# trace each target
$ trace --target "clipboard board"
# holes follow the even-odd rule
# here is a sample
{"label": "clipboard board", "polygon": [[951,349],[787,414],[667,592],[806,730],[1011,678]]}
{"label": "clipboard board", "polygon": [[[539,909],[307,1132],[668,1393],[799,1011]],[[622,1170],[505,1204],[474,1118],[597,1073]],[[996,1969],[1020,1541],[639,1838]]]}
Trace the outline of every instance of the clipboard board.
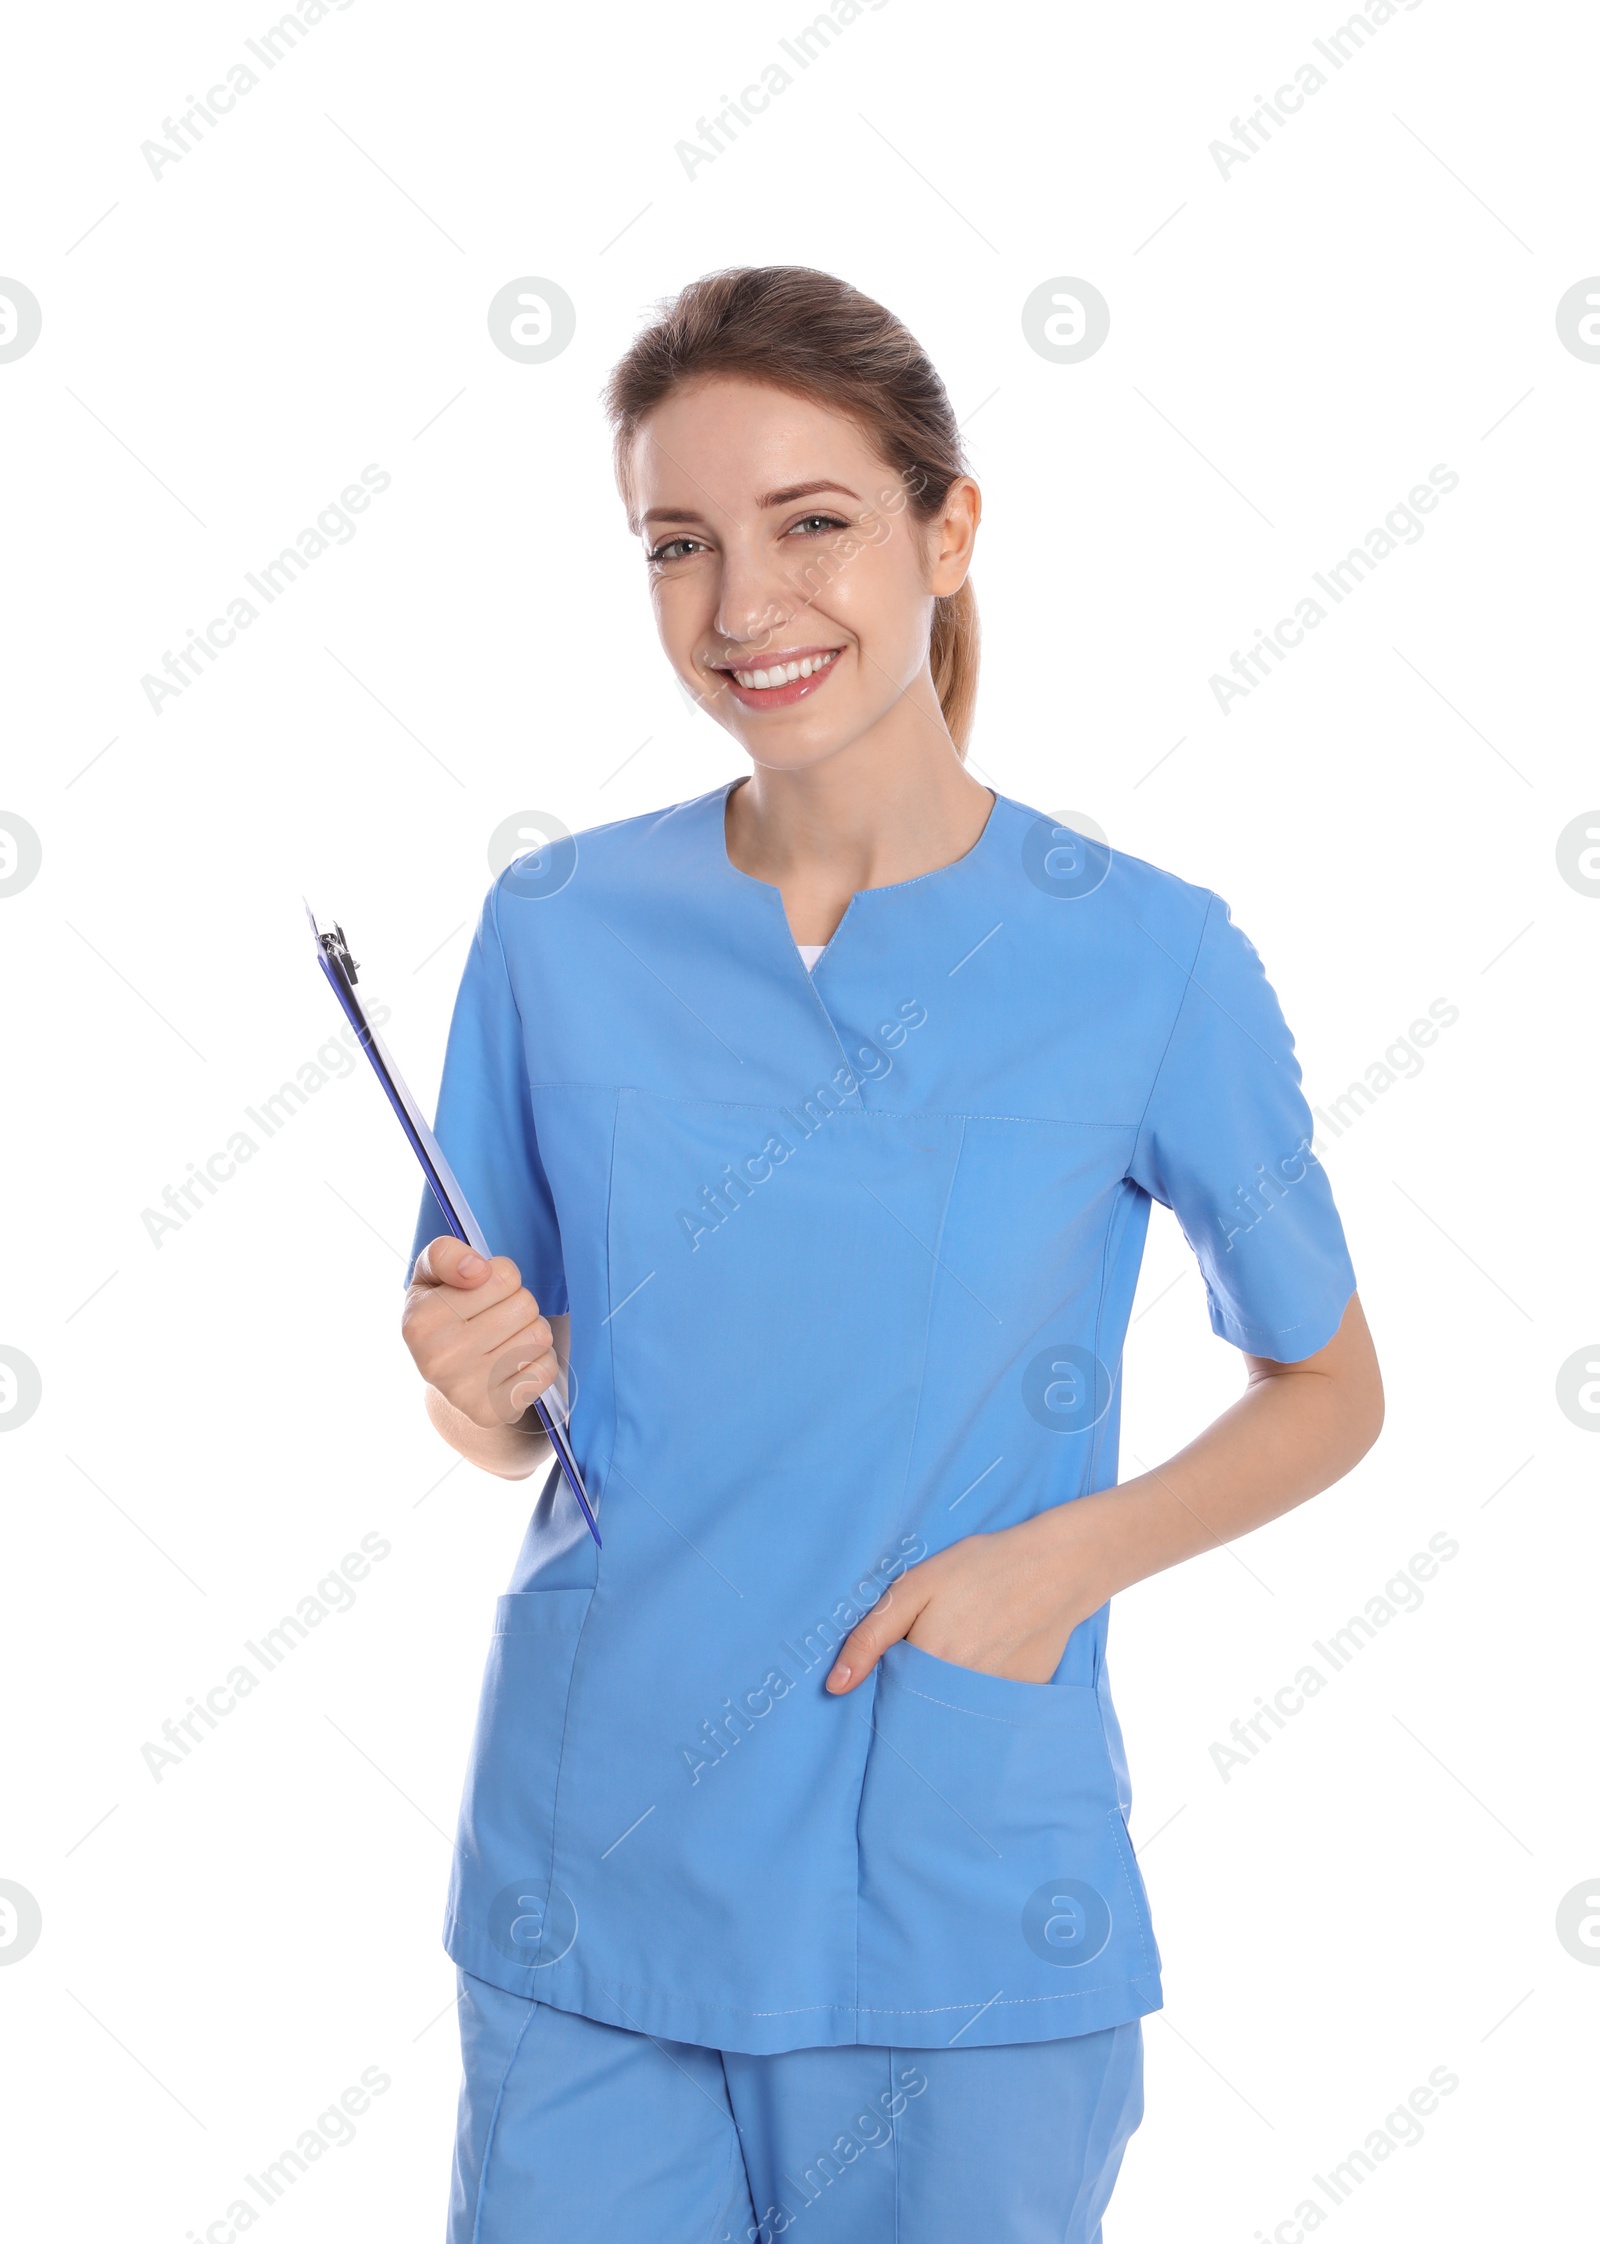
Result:
{"label": "clipboard board", "polygon": [[[358,969],[340,925],[322,931],[308,903],[306,909],[317,951],[318,962],[392,1106],[450,1232],[488,1260],[493,1253],[431,1129],[378,1034],[368,1020],[356,989]],[[532,1405],[598,1548],[602,1545],[598,1525],[563,1424],[540,1397]]]}

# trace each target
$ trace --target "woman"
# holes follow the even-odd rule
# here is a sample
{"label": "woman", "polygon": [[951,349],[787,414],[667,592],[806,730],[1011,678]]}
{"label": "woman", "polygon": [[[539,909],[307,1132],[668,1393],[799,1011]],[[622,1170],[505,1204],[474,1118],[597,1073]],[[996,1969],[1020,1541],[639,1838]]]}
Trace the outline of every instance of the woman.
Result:
{"label": "woman", "polygon": [[[438,1106],[440,1138],[497,1254],[473,1256],[424,1208],[404,1326],[438,1431],[478,1466],[521,1478],[549,1460],[530,1405],[569,1374],[571,1439],[602,1520],[603,1552],[552,1470],[500,1609],[465,1802],[445,1939],[459,1970],[465,2067],[451,2213],[452,2244],[643,2235],[676,2244],[800,2235],[857,2244],[1093,2239],[1141,2104],[1140,2017],[1159,2005],[1158,1959],[1127,1830],[1127,1775],[1104,1667],[1109,1596],[1275,1517],[1346,1473],[1377,1435],[1380,1383],[1287,1032],[1257,956],[1216,896],[1105,849],[980,784],[962,765],[978,670],[970,565],[981,506],[942,385],[914,341],[884,309],[823,273],[779,267],[718,274],[687,289],[625,355],[609,386],[619,477],[673,670],[751,758],[748,779],[521,859],[494,885],[463,978]],[[1242,1398],[1161,1469],[1116,1484],[1120,1357],[1152,1198],[1175,1209],[1204,1271],[1213,1329],[1246,1353]]]}

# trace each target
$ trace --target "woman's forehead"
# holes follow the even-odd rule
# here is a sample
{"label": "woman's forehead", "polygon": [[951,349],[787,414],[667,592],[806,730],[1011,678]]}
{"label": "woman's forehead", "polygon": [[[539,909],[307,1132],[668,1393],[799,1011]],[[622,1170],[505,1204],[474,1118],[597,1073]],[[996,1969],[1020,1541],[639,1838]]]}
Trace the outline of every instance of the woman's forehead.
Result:
{"label": "woman's forehead", "polygon": [[874,476],[881,481],[884,465],[864,431],[851,416],[823,402],[748,379],[705,378],[676,391],[643,420],[632,447],[630,481],[641,512],[657,500],[740,512],[784,501],[801,485],[826,486],[864,499]]}

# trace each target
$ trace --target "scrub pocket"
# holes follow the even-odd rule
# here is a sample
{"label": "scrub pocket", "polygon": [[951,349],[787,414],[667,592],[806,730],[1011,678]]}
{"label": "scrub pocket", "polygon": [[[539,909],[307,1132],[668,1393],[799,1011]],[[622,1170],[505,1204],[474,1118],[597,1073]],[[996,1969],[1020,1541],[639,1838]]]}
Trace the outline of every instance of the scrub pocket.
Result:
{"label": "scrub pocket", "polygon": [[867,2012],[905,2011],[913,1987],[929,2012],[949,2012],[952,2037],[970,2012],[992,2004],[982,2035],[1029,2040],[1096,2030],[1159,2006],[1159,1963],[1145,1893],[1119,1801],[1097,1693],[1087,1683],[1028,1684],[952,1665],[902,1640],[880,1661],[860,1813],[860,2005]]}
{"label": "scrub pocket", "polygon": [[556,1806],[570,1690],[579,1639],[594,1592],[591,1586],[512,1592],[499,1597],[463,1800],[445,1936],[448,1952],[463,1967],[510,1991],[536,1994],[539,1974],[569,1950],[578,1931],[573,1903],[552,1881]]}

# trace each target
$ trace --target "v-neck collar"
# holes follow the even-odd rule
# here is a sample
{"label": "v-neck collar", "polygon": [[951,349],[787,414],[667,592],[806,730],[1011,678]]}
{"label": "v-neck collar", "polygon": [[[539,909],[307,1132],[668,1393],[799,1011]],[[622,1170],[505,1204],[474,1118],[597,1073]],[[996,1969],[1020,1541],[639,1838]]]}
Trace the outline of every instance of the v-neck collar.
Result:
{"label": "v-neck collar", "polygon": [[812,967],[808,968],[791,933],[780,887],[746,872],[731,861],[726,842],[726,807],[733,790],[746,781],[736,778],[704,798],[710,820],[709,842],[713,859],[729,880],[771,898],[798,970],[813,987],[848,924],[864,911],[875,908],[875,899],[891,899],[936,882],[943,883],[981,866],[994,845],[1002,807],[1008,800],[995,789],[986,823],[968,850],[956,859],[903,881],[883,884],[853,892],[829,940]]}

